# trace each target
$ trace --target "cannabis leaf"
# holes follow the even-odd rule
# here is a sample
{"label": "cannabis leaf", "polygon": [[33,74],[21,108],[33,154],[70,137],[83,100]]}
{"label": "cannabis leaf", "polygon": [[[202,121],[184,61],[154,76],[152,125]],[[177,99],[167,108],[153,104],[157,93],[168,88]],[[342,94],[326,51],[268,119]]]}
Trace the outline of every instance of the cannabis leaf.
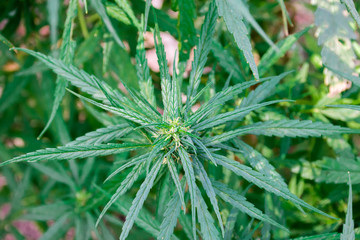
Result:
{"label": "cannabis leaf", "polygon": [[349,174],[349,183],[348,181],[349,187],[349,194],[348,205],[345,223],[344,223],[343,227],[343,231],[340,237],[341,240],[355,240],[354,222],[353,218],[352,207],[352,188],[351,184],[350,173]]}
{"label": "cannabis leaf", "polygon": [[255,63],[254,57],[252,53],[252,49],[250,41],[248,38],[248,32],[245,25],[243,21],[243,15],[242,17],[240,6],[237,1],[233,0],[225,1],[227,0],[215,0],[218,8],[219,15],[223,17],[228,29],[233,35],[238,46],[243,52],[246,59],[254,75],[255,79],[259,79],[259,75],[257,67]]}
{"label": "cannabis leaf", "polygon": [[[67,17],[64,24],[65,28],[62,37],[63,40],[60,49],[60,59],[64,61],[65,64],[71,64],[73,61],[76,43],[72,39],[72,35],[74,23],[73,22],[77,12],[77,0],[71,0],[69,5]],[[55,117],[61,102],[65,94],[65,89],[68,83],[62,76],[58,76],[57,81],[55,92],[55,97],[52,108],[50,116],[47,123],[42,131],[37,138],[41,138],[48,128]],[[56,32],[56,29],[53,31]]]}

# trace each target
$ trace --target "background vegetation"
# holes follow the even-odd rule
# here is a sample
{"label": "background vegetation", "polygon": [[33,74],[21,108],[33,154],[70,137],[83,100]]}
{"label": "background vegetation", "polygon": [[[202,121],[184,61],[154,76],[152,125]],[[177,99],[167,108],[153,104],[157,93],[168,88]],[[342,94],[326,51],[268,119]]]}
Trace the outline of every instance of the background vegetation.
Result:
{"label": "background vegetation", "polygon": [[[44,148],[52,148],[67,144],[78,137],[102,127],[118,124],[117,119],[65,90],[79,91],[77,87],[68,85],[66,79],[53,73],[45,64],[23,51],[9,51],[14,46],[29,49],[60,59],[102,79],[109,86],[126,92],[128,88],[142,90],[148,88],[138,83],[139,71],[136,67],[138,39],[146,20],[148,25],[144,38],[145,52],[153,81],[155,97],[160,113],[164,110],[161,91],[164,66],[159,68],[153,33],[157,22],[166,54],[170,76],[174,75],[173,66],[175,62],[183,75],[182,98],[186,98],[191,77],[191,60],[195,58],[192,50],[198,43],[203,23],[211,1],[193,0],[154,1],[146,19],[146,1],[109,1],[94,0],[85,2],[52,0],[46,1],[10,0],[0,2],[0,149],[0,162]],[[198,87],[207,89],[191,110],[195,111],[223,88],[265,77],[274,76],[293,71],[272,87],[269,96],[259,90],[259,85],[252,86],[237,97],[223,104],[219,114],[231,111],[244,104],[243,97],[258,89],[259,98],[270,100],[295,100],[291,102],[281,102],[253,111],[241,120],[246,125],[262,121],[292,119],[319,121],[353,129],[360,129],[359,95],[358,60],[360,55],[358,10],[351,1],[324,0],[296,1],[229,0],[216,2],[220,17],[214,20],[213,33],[204,49],[209,52]],[[304,213],[292,203],[269,192],[264,191],[227,170],[208,166],[207,174],[221,181],[246,196],[247,200],[278,223],[286,227],[290,232],[240,212],[225,201],[219,201],[222,222],[226,228],[224,239],[351,239],[353,232],[360,239],[360,165],[358,157],[360,141],[358,134],[343,134],[329,137],[303,138],[261,136],[249,134],[241,137],[243,141],[267,158],[284,179],[291,193],[320,210],[338,219],[333,219],[311,211]],[[102,184],[108,175],[134,155],[133,151],[102,157],[92,157],[68,161],[9,164],[0,168],[0,239],[115,239],[120,236],[125,219],[142,181],[136,181],[129,190],[114,203],[96,228],[98,216],[129,170]],[[158,235],[169,198],[161,198],[165,193],[174,191],[170,177],[157,179],[127,239],[153,239]],[[191,226],[191,205],[189,200],[186,216],[181,213],[172,238],[184,239],[193,238]],[[211,200],[204,198],[214,220],[217,229],[221,233]],[[231,157],[242,164],[251,165],[243,155],[233,153]],[[348,171],[352,180],[353,214],[350,208]],[[225,126],[227,130],[233,129],[240,122],[232,122]],[[215,128],[212,133],[222,133],[223,129]],[[146,171],[139,176],[143,180],[146,176]],[[228,2],[222,8],[220,2]]]}

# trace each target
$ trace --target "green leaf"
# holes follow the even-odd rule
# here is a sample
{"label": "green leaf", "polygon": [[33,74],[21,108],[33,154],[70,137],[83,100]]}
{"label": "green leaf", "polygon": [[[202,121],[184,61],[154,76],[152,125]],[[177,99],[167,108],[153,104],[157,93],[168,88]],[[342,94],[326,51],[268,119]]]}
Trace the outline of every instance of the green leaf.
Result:
{"label": "green leaf", "polygon": [[[142,208],[139,213],[135,221],[135,224],[149,233],[153,236],[156,237],[158,236],[160,227],[160,223],[155,219],[153,218],[153,214],[148,211],[144,208]],[[120,196],[118,201],[117,201],[113,204],[113,208],[117,211],[121,212],[123,215],[127,215],[132,204],[132,199],[126,195],[121,195],[123,196]],[[112,195],[97,186],[95,187],[105,196],[110,199]],[[110,215],[106,215],[103,217],[109,220],[114,218]],[[116,222],[121,226],[124,225],[122,221],[119,222],[116,218]]]}
{"label": "green leaf", "polygon": [[210,5],[203,24],[201,30],[200,38],[195,50],[194,51],[194,59],[192,63],[192,69],[190,73],[189,84],[187,92],[186,113],[189,111],[191,106],[189,104],[191,99],[197,94],[197,90],[200,84],[201,76],[203,72],[207,59],[208,54],[210,50],[210,46],[212,41],[212,37],[214,33],[215,29],[216,21],[218,17],[214,1],[211,1]]}
{"label": "green leaf", "polygon": [[265,176],[272,179],[277,182],[278,182],[278,184],[284,187],[288,187],[281,175],[275,170],[274,166],[270,164],[268,160],[260,154],[260,153],[244,142],[238,139],[234,139],[234,143],[236,147],[237,147],[239,151],[251,165],[254,168]]}
{"label": "green leaf", "polygon": [[98,13],[102,19],[106,27],[114,39],[117,44],[122,48],[126,48],[125,47],[123,43],[117,33],[111,21],[106,12],[106,10],[101,0],[92,0],[91,2],[94,8]]}
{"label": "green leaf", "polygon": [[140,164],[146,161],[147,160],[150,153],[146,153],[146,154],[141,155],[128,160],[125,164],[118,168],[107,177],[104,182],[106,182],[107,181],[120,172],[129,167]]}
{"label": "green leaf", "polygon": [[11,82],[6,84],[1,96],[0,101],[0,113],[1,113],[8,109],[13,104],[21,99],[21,91],[25,88],[29,81],[30,81],[31,77],[27,76],[23,77],[14,77],[14,78]]}
{"label": "green leaf", "polygon": [[348,171],[349,183],[348,181],[349,187],[349,194],[348,205],[345,223],[344,223],[343,227],[343,231],[340,237],[340,240],[355,240],[355,234],[354,225],[352,203],[352,188],[350,174]]}
{"label": "green leaf", "polygon": [[70,177],[65,171],[61,171],[61,166],[56,165],[53,167],[47,166],[43,164],[35,163],[35,162],[30,165],[33,167],[44,174],[57,181],[68,185],[75,191],[76,187],[75,188],[75,184]]}
{"label": "green leaf", "polygon": [[275,221],[258,209],[251,203],[247,201],[245,197],[242,196],[235,191],[226,187],[227,186],[219,182],[213,181],[212,183],[214,187],[216,194],[220,197],[225,201],[231,204],[232,206],[237,208],[248,215],[261,221],[267,222],[283,230],[288,231],[286,228]]}
{"label": "green leaf", "polygon": [[194,19],[196,19],[196,8],[194,0],[184,0],[182,1],[178,1],[179,12],[178,19],[178,28],[180,33],[179,46],[179,61],[182,62],[187,61],[190,54],[190,52],[196,41],[196,35],[197,33],[194,24]]}
{"label": "green leaf", "polygon": [[185,214],[180,214],[179,217],[179,222],[182,227],[185,234],[184,235],[190,240],[194,240],[192,232],[192,225],[190,216]]}
{"label": "green leaf", "polygon": [[71,146],[61,146],[57,148],[49,148],[40,150],[20,156],[14,158],[1,163],[0,162],[0,167],[11,163],[24,161],[33,162],[44,160],[63,160],[80,158],[84,158],[98,156],[103,156],[125,152],[134,150],[140,148],[149,147],[149,145],[143,144],[99,144],[97,145],[93,145]]}
{"label": "green leaf", "polygon": [[[179,118],[181,106],[181,90],[180,92],[181,87],[182,77],[177,75],[176,64],[173,64],[173,73],[171,85],[170,107],[170,115],[171,119],[173,119],[177,121]],[[174,56],[174,63],[176,63],[176,53]]]}
{"label": "green leaf", "polygon": [[282,16],[284,28],[285,35],[288,35],[288,26],[287,22],[289,21],[289,22],[292,26],[293,24],[290,17],[285,5],[284,0],[277,0],[277,1],[280,6],[282,12]]}
{"label": "green leaf", "polygon": [[259,79],[259,75],[257,67],[252,52],[252,47],[250,41],[248,37],[248,33],[245,25],[243,21],[243,17],[241,11],[238,1],[234,0],[215,0],[218,8],[219,15],[223,17],[229,32],[233,35],[238,46],[243,52],[246,59],[254,75],[255,79]]}
{"label": "green leaf", "polygon": [[327,105],[328,107],[343,108],[349,109],[353,110],[360,111],[360,106],[356,105],[349,105],[344,104],[340,105]]}
{"label": "green leaf", "polygon": [[196,138],[192,138],[192,141],[197,145],[198,145],[201,150],[205,152],[206,155],[215,166],[217,166],[217,164],[215,160],[213,158],[208,148],[203,144],[201,140],[199,140]]}
{"label": "green leaf", "polygon": [[146,177],[144,181],[141,185],[139,190],[136,195],[135,199],[133,201],[128,213],[124,224],[122,230],[119,240],[125,240],[127,237],[134,223],[134,222],[138,215],[153,185],[154,181],[157,176],[159,171],[162,164],[162,159],[160,158],[161,159],[157,159],[157,161],[154,165],[149,173]]}
{"label": "green leaf", "polygon": [[313,27],[309,26],[302,30],[285,38],[285,39],[280,40],[276,45],[279,50],[277,50],[273,48],[268,49],[266,53],[262,56],[260,61],[258,65],[259,75],[262,76],[282,57],[284,56],[286,52],[290,50],[290,49],[298,40],[301,37],[306,33]]}
{"label": "green leaf", "polygon": [[216,159],[218,164],[230,170],[236,174],[242,177],[248,181],[269,192],[271,192],[278,196],[282,197],[294,203],[307,208],[313,211],[328,217],[335,219],[335,218],[321,211],[305,202],[292,193],[290,191],[288,188],[280,185],[275,181],[273,179],[269,178],[258,172],[253,170],[252,169],[233,160],[231,160],[226,157],[217,154],[213,154],[214,158]]}
{"label": "green leaf", "polygon": [[201,119],[205,118],[212,113],[216,112],[218,109],[222,107],[224,103],[234,98],[234,96],[238,95],[239,94],[245,89],[254,85],[270,79],[271,78],[266,78],[258,81],[250,81],[242,83],[237,84],[233,86],[231,86],[217,93],[205,103],[187,120],[185,124],[187,125],[191,125],[195,123],[200,121]]}
{"label": "green leaf", "polygon": [[271,121],[260,122],[250,125],[212,137],[208,138],[206,141],[206,145],[218,143],[226,141],[231,139],[237,136],[249,134],[284,137],[284,136],[293,137],[307,137],[311,136],[315,137],[324,136],[335,136],[339,134],[344,134],[359,133],[359,130],[352,129],[338,126],[327,123],[317,122],[313,122],[309,120],[300,121],[298,120],[285,120],[275,121],[269,120]]}
{"label": "green leaf", "polygon": [[234,78],[236,83],[245,81],[245,77],[244,77],[241,69],[236,61],[232,55],[231,52],[226,49],[217,41],[213,40],[211,44],[211,50],[217,60],[218,64],[224,68],[224,70],[233,75]]}
{"label": "green leaf", "polygon": [[161,117],[161,115],[143,96],[137,92],[128,87],[126,83],[122,81],[122,83],[126,90],[129,94],[132,99],[132,101],[127,97],[119,96],[119,102],[115,101],[117,99],[113,99],[112,94],[112,90],[110,89],[105,89],[106,85],[105,86],[103,82],[100,82],[96,79],[94,79],[98,84],[99,87],[113,106],[116,107],[122,108],[128,111],[131,111],[136,112],[150,119],[157,121],[159,121]]}
{"label": "green leaf", "polygon": [[157,238],[159,240],[169,240],[171,237],[174,231],[174,229],[176,225],[178,216],[179,216],[181,208],[181,203],[178,191],[175,191],[171,199],[167,205],[167,207],[164,214],[164,218],[161,224],[160,228],[160,232]]}
{"label": "green leaf", "polygon": [[[16,210],[19,210],[23,207],[22,200],[30,186],[31,181],[32,169],[29,167],[27,167],[23,176],[20,182],[21,183],[15,182],[15,179],[11,179],[13,182],[13,184],[16,184],[13,189],[13,192],[11,202],[10,201],[11,207],[11,212],[16,212]],[[8,179],[9,179],[8,175],[7,178]]]}
{"label": "green leaf", "polygon": [[82,104],[83,104],[85,109],[89,114],[89,115],[95,119],[100,123],[103,125],[108,126],[116,125],[117,124],[122,123],[122,119],[121,119],[118,117],[111,116],[106,112],[102,111],[94,106],[86,102],[81,100]]}
{"label": "green leaf", "polygon": [[71,226],[72,225],[72,221],[71,214],[69,213],[65,213],[65,214],[60,217],[60,218],[56,220],[54,224],[53,223],[49,229],[43,234],[39,240],[57,239],[62,238]]}
{"label": "green leaf", "polygon": [[[261,102],[270,95],[274,93],[277,86],[282,78],[283,78],[292,72],[292,71],[285,73],[278,75],[280,76],[275,76],[269,81],[265,82],[258,86],[255,90],[251,91],[250,92],[247,96],[242,99],[241,103],[238,107],[238,108],[242,108],[257,104]],[[241,118],[238,120],[242,120]]]}
{"label": "green leaf", "polygon": [[8,39],[3,36],[5,35],[0,34],[0,42],[1,42],[6,45],[6,46],[10,48],[14,48],[14,46]]}
{"label": "green leaf", "polygon": [[200,191],[197,189],[196,193],[198,194],[196,196],[197,200],[196,204],[198,219],[201,229],[201,234],[204,240],[216,240],[221,239],[219,233],[214,224],[214,221],[211,215],[208,210],[207,206],[204,200],[201,195]]}
{"label": "green leaf", "polygon": [[339,159],[345,158],[348,159],[355,159],[355,155],[353,152],[352,147],[349,142],[345,140],[347,139],[341,138],[327,138],[326,140],[328,145],[334,150]]}
{"label": "green leaf", "polygon": [[354,0],[341,0],[341,3],[345,5],[349,13],[350,13],[357,24],[360,29],[360,17],[355,7],[355,5],[353,1]]}
{"label": "green leaf", "polygon": [[170,143],[171,139],[167,139],[166,137],[158,137],[160,138],[156,139],[153,145],[149,155],[146,161],[147,163],[147,174],[148,172],[148,168],[151,162],[153,161],[163,148],[164,148]]}
{"label": "green leaf", "polygon": [[95,51],[96,51],[101,48],[100,43],[103,40],[104,34],[105,29],[100,25],[95,25],[93,29],[88,35],[88,37],[83,40],[79,45],[78,49],[76,52],[74,60],[74,65],[78,66],[88,61],[94,57]]}
{"label": "green leaf", "polygon": [[143,162],[138,164],[137,164],[127,176],[121,183],[121,184],[117,189],[115,193],[114,193],[109,201],[103,209],[100,214],[96,222],[95,226],[97,227],[103,217],[107,211],[119,197],[125,193],[128,189],[132,187],[133,184],[138,178],[143,169],[145,163]]}
{"label": "green leaf", "polygon": [[[212,81],[208,81],[205,87],[202,88],[197,94],[190,102],[189,105],[192,106],[193,106],[200,97],[201,96],[212,88],[213,88],[214,84],[214,82]],[[187,106],[184,106],[182,110],[182,112],[185,112],[185,107]]]}
{"label": "green leaf", "polygon": [[[108,3],[106,6],[106,9],[109,15],[114,18],[121,21],[121,22],[129,24],[139,28],[141,27],[141,25],[136,17],[127,0],[115,0],[117,6],[114,6]],[[111,6],[112,12],[108,7]]]}
{"label": "green leaf", "polygon": [[102,128],[100,128],[95,131],[89,132],[87,133],[83,136],[77,138],[73,141],[65,145],[68,145],[66,146],[77,145],[94,145],[103,143],[107,143],[115,139],[117,139],[129,133],[132,129],[128,124],[120,124]]}
{"label": "green leaf", "polygon": [[275,100],[273,101],[267,102],[259,104],[255,104],[250,106],[236,109],[234,111],[228,112],[221,114],[215,115],[217,116],[212,117],[200,122],[194,126],[192,128],[198,131],[224,124],[230,121],[235,120],[238,118],[241,119],[248,114],[253,111],[259,108],[273,104],[281,102],[288,102],[292,100]]}
{"label": "green leaf", "polygon": [[237,219],[238,216],[240,211],[237,208],[233,207],[230,212],[229,217],[228,215],[225,227],[225,231],[224,240],[231,240],[234,230]]}
{"label": "green leaf", "polygon": [[349,80],[355,84],[356,86],[360,87],[360,77],[355,76],[348,73],[343,72],[336,69],[328,65],[324,64],[324,66],[339,76],[344,78],[345,79]]}
{"label": "green leaf", "polygon": [[[140,28],[137,46],[136,49],[136,67],[138,79],[139,81],[140,91],[144,97],[152,106],[156,107],[156,101],[154,92],[154,88],[147,61],[144,43],[144,37],[143,33],[142,28]],[[142,21],[143,23],[143,18]]]}
{"label": "green leaf", "polygon": [[143,31],[146,32],[147,30],[147,26],[149,13],[151,5],[151,0],[146,0],[145,13],[145,19]]}
{"label": "green leaf", "polygon": [[179,197],[181,201],[181,203],[183,207],[184,213],[186,209],[186,207],[184,197],[184,193],[182,189],[182,188],[177,171],[175,165],[175,164],[171,156],[167,158],[167,163],[169,170],[171,174],[171,176],[175,184],[178,194]]}
{"label": "green leaf", "polygon": [[343,158],[334,159],[328,157],[324,157],[324,159],[316,161],[313,165],[321,171],[315,177],[316,181],[320,182],[333,183],[348,183],[348,179],[347,172],[354,173],[351,175],[351,179],[354,184],[360,183],[360,164],[359,160],[341,157]]}
{"label": "green leaf", "polygon": [[[76,42],[72,40],[73,25],[74,18],[76,17],[77,9],[77,0],[71,0],[68,8],[67,15],[64,26],[64,31],[62,37],[62,43],[60,49],[60,59],[66,64],[71,64],[73,61],[75,50]],[[37,138],[41,138],[48,128],[55,117],[58,110],[61,102],[65,94],[65,89],[68,83],[67,80],[60,76],[57,76],[57,83],[54,96],[55,96],[50,116],[47,123],[42,131]],[[57,37],[57,22],[58,20],[56,16],[54,20],[51,16],[52,21],[50,22],[51,30],[51,34],[52,44],[56,43]],[[51,8],[50,14],[53,15],[56,13],[51,14],[51,12],[55,7],[49,3],[48,7]],[[54,2],[53,0],[48,2]],[[59,5],[56,9],[58,10]]]}
{"label": "green leaf", "polygon": [[279,50],[275,44],[273,42],[267,35],[261,27],[256,21],[246,5],[243,0],[234,2],[231,3],[232,0],[230,0],[230,5],[236,7],[236,9],[232,9],[237,13],[241,14],[242,17],[246,19],[246,20],[258,33],[271,47],[277,51]]}
{"label": "green leaf", "polygon": [[327,233],[323,234],[310,236],[301,237],[292,239],[293,240],[339,240],[340,238],[340,234],[338,233]]}
{"label": "green leaf", "polygon": [[196,214],[195,210],[197,198],[196,200],[196,187],[194,171],[191,160],[190,161],[189,155],[181,145],[178,149],[178,153],[180,157],[183,168],[185,172],[185,175],[186,179],[189,189],[191,204],[192,224],[193,228],[193,236],[195,240],[196,238]]}
{"label": "green leaf", "polygon": [[74,220],[75,224],[75,238],[81,240],[85,240],[89,239],[91,232],[91,228],[87,228],[90,227],[87,225],[89,225],[85,218],[83,218],[80,216],[76,216]]}
{"label": "green leaf", "polygon": [[109,72],[109,63],[112,61],[110,60],[112,51],[114,51],[114,42],[112,41],[107,41],[101,46],[103,50],[102,52],[103,54],[102,67],[102,71],[103,75],[106,75],[107,72]]}
{"label": "green leaf", "polygon": [[[16,50],[23,51],[35,57],[44,63],[56,73],[66,79],[70,82],[75,86],[79,87],[82,91],[87,93],[91,95],[96,99],[104,101],[106,98],[105,96],[99,88],[95,80],[93,80],[97,78],[94,76],[89,74],[84,71],[77,68],[72,65],[67,64],[62,61],[49,56],[47,56],[41,53],[26,49],[20,48],[12,48]],[[113,98],[117,98],[114,95]],[[110,87],[107,88],[111,89]]]}
{"label": "green leaf", "polygon": [[209,178],[203,166],[200,161],[196,158],[194,158],[194,166],[196,171],[205,190],[207,195],[208,196],[216,214],[220,227],[223,237],[224,235],[224,228],[219,208],[218,203],[216,197],[215,191]]}
{"label": "green leaf", "polygon": [[90,175],[90,174],[94,168],[95,160],[95,158],[93,157],[85,160],[85,164],[82,166],[81,170],[82,170],[79,181],[81,183],[79,184],[84,184],[87,179]]}
{"label": "green leaf", "polygon": [[107,225],[103,224],[100,224],[100,231],[102,234],[102,238],[98,239],[101,240],[113,240],[117,239],[113,236],[113,234],[110,230]]}
{"label": "green leaf", "polygon": [[84,0],[83,3],[84,3],[85,13],[88,14],[88,7],[87,0]]}
{"label": "green leaf", "polygon": [[[144,162],[147,160],[150,154],[151,153],[145,153],[145,154],[138,156],[132,158],[128,160],[125,164],[118,168],[107,177],[104,182],[106,182],[108,181],[117,174],[125,169]],[[122,161],[121,163],[123,163]],[[116,162],[115,164],[117,164]]]}
{"label": "green leaf", "polygon": [[347,133],[359,133],[359,130],[352,129],[338,126],[326,123],[318,122],[313,122],[309,120],[300,121],[298,120],[283,120],[279,121],[267,121],[259,124],[259,131],[256,129],[249,132],[257,135],[259,134],[269,136],[277,136],[281,137],[285,136],[292,137],[303,137],[314,136],[318,137],[322,135],[325,136],[333,136],[338,134]]}
{"label": "green leaf", "polygon": [[[170,175],[167,170],[165,166],[163,169],[165,171],[163,175],[159,179],[159,180],[156,185],[157,185],[156,198],[156,217],[159,219],[163,219],[168,204],[171,199],[171,193],[173,193],[173,184],[171,184],[171,179]],[[165,154],[163,161],[163,165],[164,164],[166,156]]]}
{"label": "green leaf", "polygon": [[[50,37],[51,45],[54,45],[58,39],[58,27],[59,13],[60,1],[58,0],[51,0],[47,1],[48,20],[50,27]],[[67,18],[72,14],[70,13],[71,14],[67,14]],[[65,25],[64,25],[65,27],[67,26]]]}
{"label": "green leaf", "polygon": [[156,25],[154,35],[154,40],[156,49],[156,53],[158,58],[158,62],[160,71],[161,85],[161,92],[164,108],[163,120],[167,120],[167,115],[171,112],[170,105],[171,83],[171,78],[169,73],[168,64],[166,57],[166,52],[165,54],[164,46],[161,39],[160,32],[158,25]]}
{"label": "green leaf", "polygon": [[53,220],[58,218],[62,216],[66,212],[71,210],[71,205],[68,204],[64,202],[56,202],[51,204],[43,205],[36,207],[28,208],[25,215],[24,215],[20,218],[26,220],[40,221],[44,221]]}
{"label": "green leaf", "polygon": [[[317,4],[318,7],[315,13],[315,25],[319,28],[317,29],[318,37],[318,44],[322,45],[321,56],[323,65],[351,75],[355,71],[355,66],[354,62],[356,58],[355,54],[351,45],[351,41],[357,38],[355,31],[351,25],[352,21],[350,16],[344,14],[346,10],[345,6],[338,1],[329,2],[325,1],[318,1]],[[345,80],[334,75],[334,71],[327,68],[324,69],[325,80],[327,84],[334,85],[339,81],[343,81]]]}
{"label": "green leaf", "polygon": [[131,110],[127,110],[116,107],[109,106],[105,104],[102,104],[90,99],[80,95],[70,90],[67,90],[70,92],[81,99],[86,101],[98,107],[113,113],[122,117],[130,121],[143,125],[147,125],[151,123],[151,119],[150,121],[146,116],[142,116],[138,113],[140,112],[135,112]]}

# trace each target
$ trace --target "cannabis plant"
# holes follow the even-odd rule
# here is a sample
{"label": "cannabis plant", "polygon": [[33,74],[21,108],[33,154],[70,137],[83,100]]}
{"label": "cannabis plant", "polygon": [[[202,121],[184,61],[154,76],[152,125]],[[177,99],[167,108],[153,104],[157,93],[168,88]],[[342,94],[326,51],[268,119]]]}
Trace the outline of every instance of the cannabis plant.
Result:
{"label": "cannabis plant", "polygon": [[[141,174],[146,176],[135,196],[129,209],[119,239],[127,238],[151,190],[155,185],[166,186],[169,191],[158,193],[159,203],[166,205],[161,225],[156,233],[158,239],[177,239],[173,234],[178,218],[186,218],[180,223],[187,229],[187,213],[191,213],[191,225],[188,237],[194,239],[200,234],[203,239],[222,239],[226,234],[219,202],[228,204],[255,219],[287,231],[289,230],[258,209],[240,193],[224,183],[213,171],[226,169],[261,189],[290,201],[301,211],[305,208],[328,217],[332,217],[302,200],[290,191],[282,177],[262,154],[240,139],[247,134],[282,137],[308,137],[331,136],[348,133],[358,133],[359,131],[326,123],[294,119],[263,121],[245,125],[244,118],[255,110],[273,104],[295,103],[285,99],[264,102],[265,98],[292,72],[287,72],[274,77],[260,78],[251,53],[251,46],[246,38],[234,37],[249,63],[255,79],[231,85],[228,80],[222,90],[215,92],[211,80],[201,89],[204,69],[210,49],[219,13],[224,18],[230,33],[238,33],[246,30],[242,24],[237,26],[230,14],[233,1],[226,2],[218,0],[210,3],[195,50],[188,85],[183,78],[183,70],[174,67],[172,77],[169,72],[166,56],[158,27],[154,27],[154,39],[160,70],[161,95],[162,101],[156,98],[155,91],[145,55],[143,31],[146,30],[146,20],[140,24],[142,29],[139,34],[136,57],[136,67],[140,91],[135,90],[123,83],[125,90],[115,89],[97,77],[77,68],[65,59],[59,59],[26,49],[14,48],[18,51],[23,51],[39,59],[57,74],[64,83],[63,87],[70,83],[80,89],[86,96],[67,89],[84,102],[89,103],[109,113],[115,124],[86,134],[63,146],[38,150],[1,163],[0,166],[18,162],[26,162],[69,160],[80,158],[91,158],[129,152],[134,156],[123,162],[104,181],[108,181],[126,169],[131,169],[112,195],[98,217],[96,225],[103,227],[102,219],[113,204],[123,195],[130,190]],[[92,216],[96,212],[93,208],[87,209],[84,205],[93,193],[83,192],[73,198],[75,209],[80,206],[85,216]],[[226,102],[242,100],[234,109],[224,108]],[[242,95],[249,87],[256,88],[246,96]],[[236,159],[235,155],[240,155],[250,166]],[[106,191],[99,189],[96,193],[107,196]],[[200,232],[196,231],[199,224]]]}
{"label": "cannabis plant", "polygon": [[[105,168],[103,163],[97,164],[96,169],[94,166],[96,162],[94,158],[87,158],[84,162],[78,175],[70,175],[66,173],[72,170],[57,162],[50,164],[46,164],[32,163],[32,167],[49,177],[50,186],[46,186],[40,193],[45,199],[46,203],[36,206],[27,207],[25,212],[19,219],[23,219],[42,222],[53,221],[53,223],[43,234],[41,239],[59,239],[74,227],[75,228],[74,235],[75,239],[89,239],[92,233],[99,239],[113,239],[110,229],[102,221],[96,229],[95,226],[96,219],[99,214],[99,207],[106,199],[106,195],[99,195],[97,187],[95,183],[100,177]],[[63,197],[59,198],[53,198],[51,192],[51,186],[56,184],[63,186],[56,191]],[[114,224],[119,225],[119,223],[113,219],[106,219]],[[115,206],[115,212],[121,213],[121,209]]]}

